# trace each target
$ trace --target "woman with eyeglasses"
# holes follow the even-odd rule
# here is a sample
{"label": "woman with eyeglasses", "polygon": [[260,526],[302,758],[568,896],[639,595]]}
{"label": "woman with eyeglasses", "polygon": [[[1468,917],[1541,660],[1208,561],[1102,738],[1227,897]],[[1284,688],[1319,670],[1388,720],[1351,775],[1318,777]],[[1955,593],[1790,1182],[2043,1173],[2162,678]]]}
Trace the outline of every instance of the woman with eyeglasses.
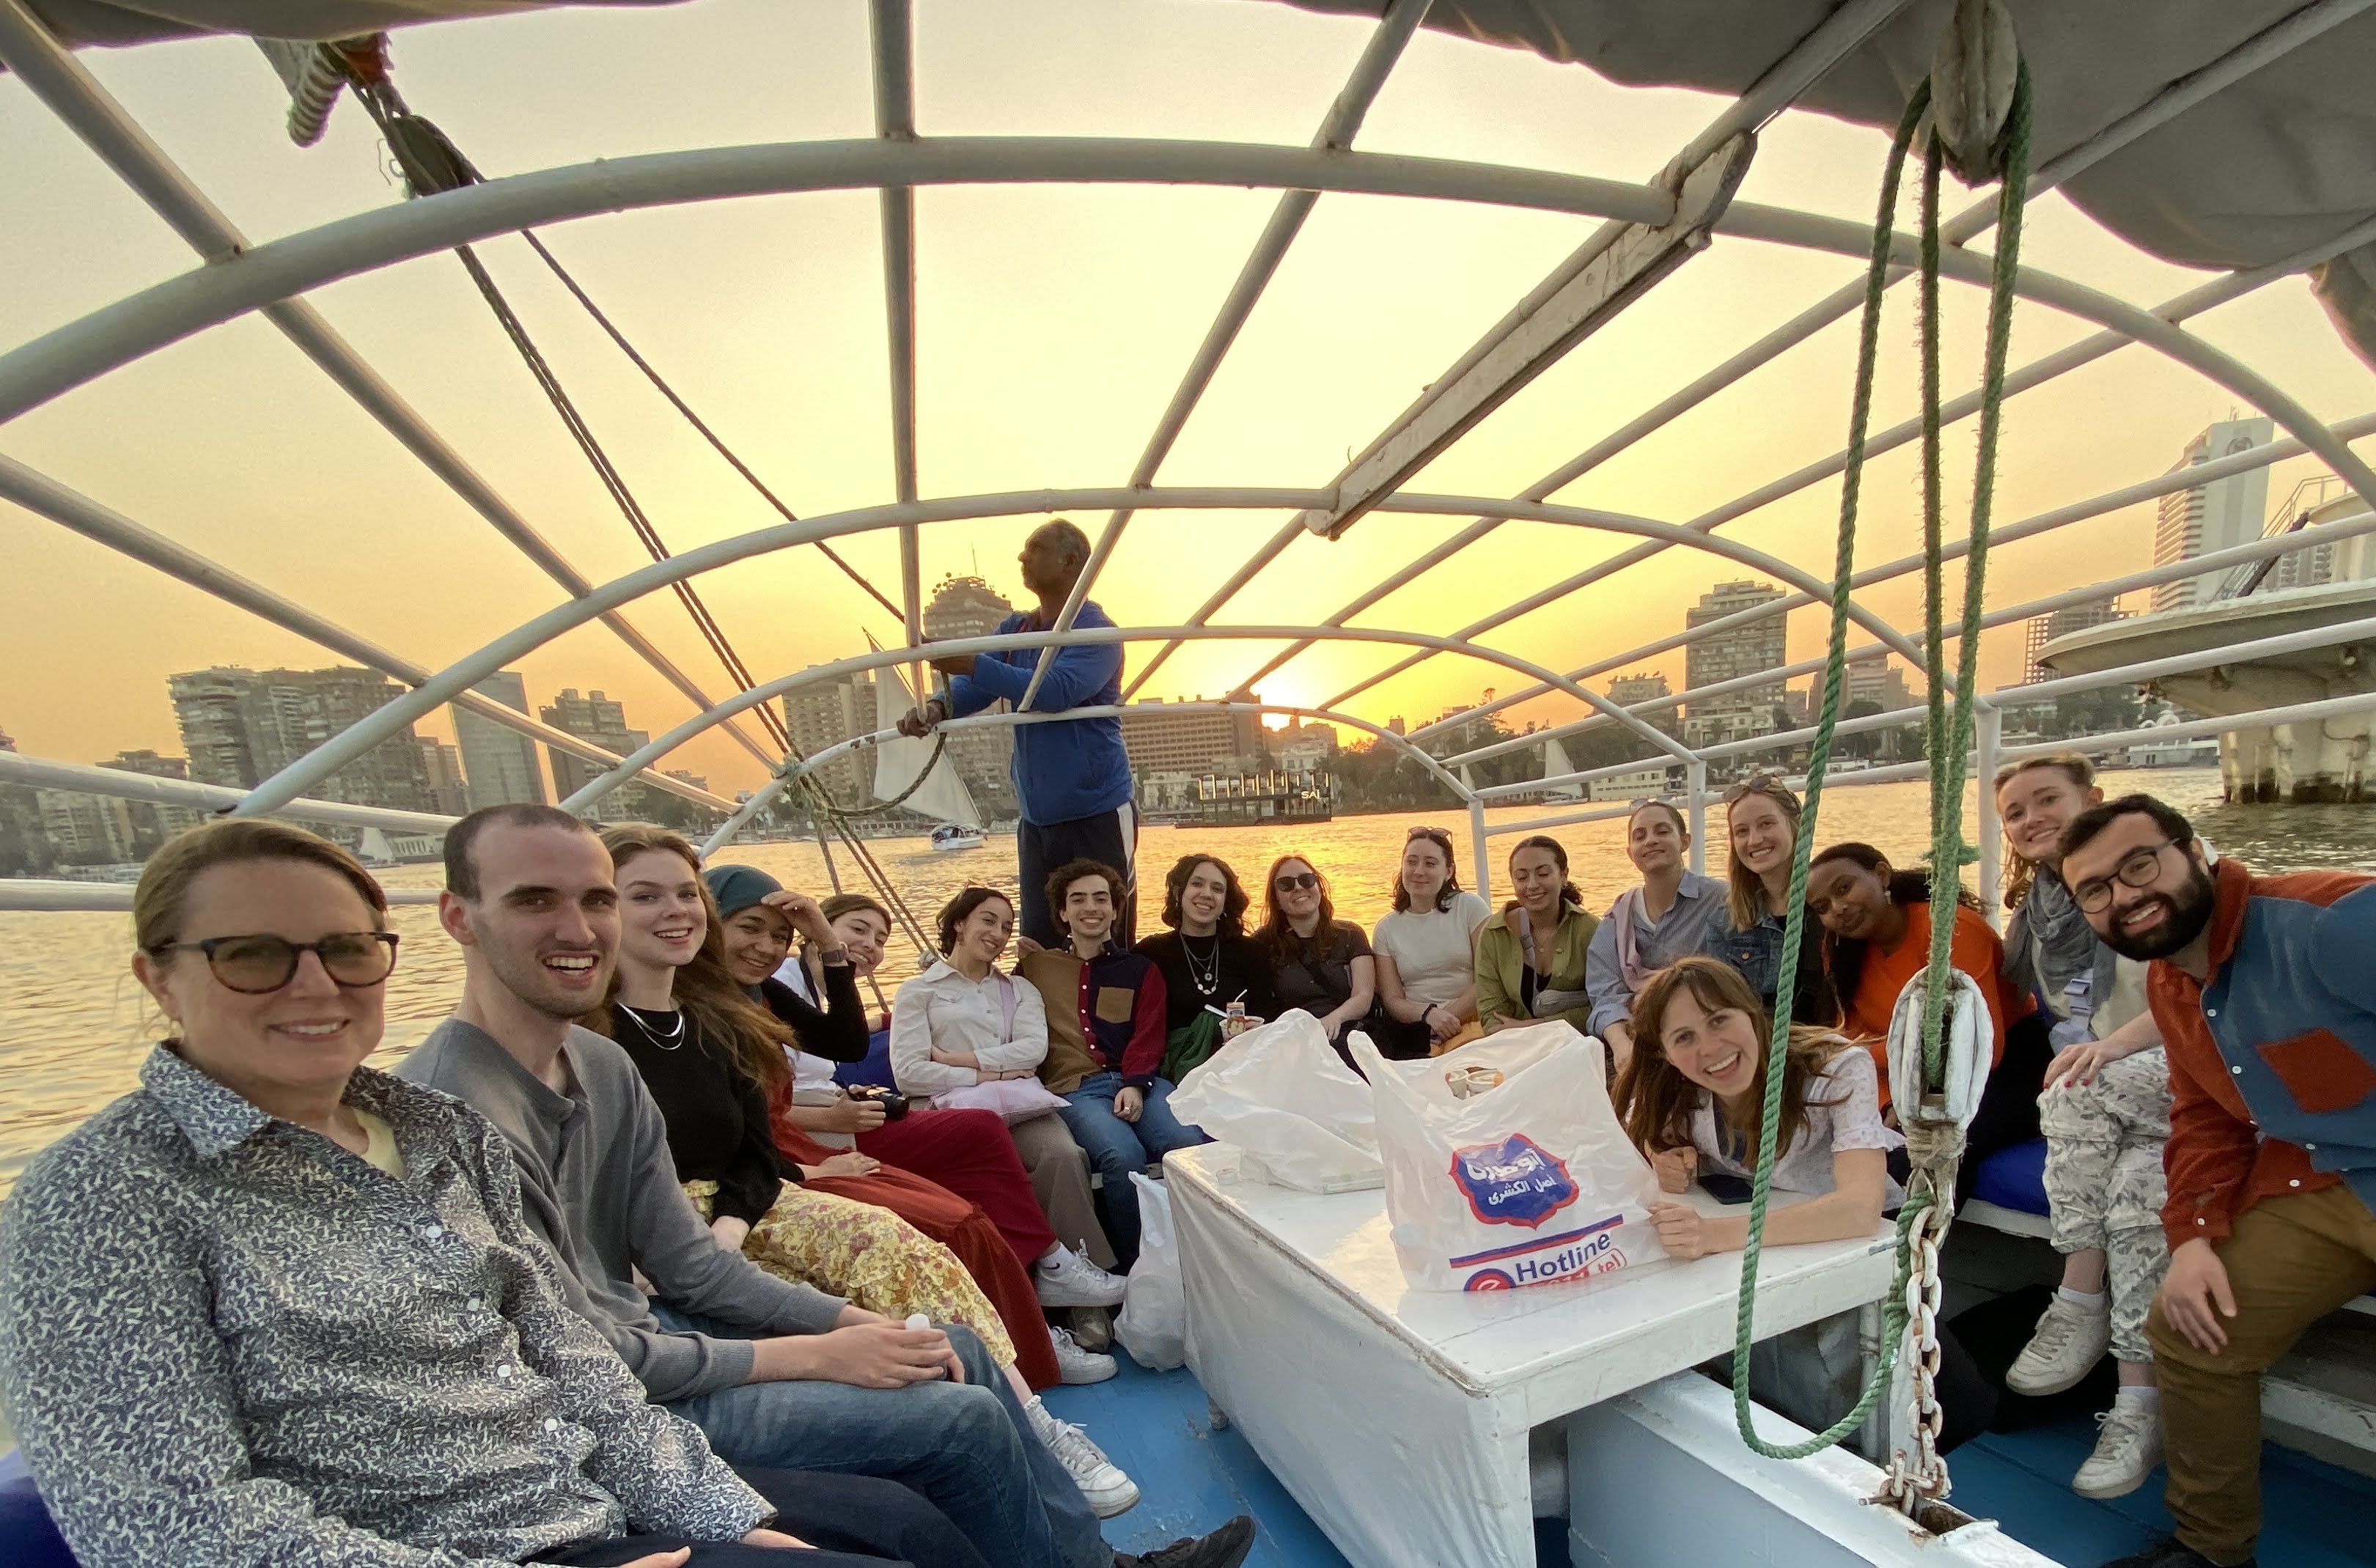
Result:
{"label": "woman with eyeglasses", "polygon": [[1401,1028],[1386,1031],[1397,1038],[1377,1042],[1389,1057],[1419,1057],[1450,1049],[1455,1042],[1478,1036],[1474,958],[1474,933],[1491,912],[1484,900],[1458,885],[1449,831],[1420,825],[1408,830],[1396,874],[1390,912],[1382,918],[1372,938],[1379,996],[1384,1016]]}
{"label": "woman with eyeglasses", "polygon": [[1581,1034],[1590,1033],[1591,999],[1586,988],[1587,955],[1599,922],[1582,908],[1582,896],[1569,879],[1567,852],[1557,839],[1538,834],[1517,841],[1507,861],[1515,898],[1480,925],[1477,932],[1474,963],[1477,1013],[1487,1032],[1549,1018],[1564,1019]]}
{"label": "woman with eyeglasses", "polygon": [[1307,858],[1289,853],[1275,860],[1266,877],[1266,920],[1258,935],[1267,956],[1277,1004],[1282,1011],[1300,1009],[1313,1015],[1339,1055],[1351,1064],[1345,1032],[1369,1016],[1376,994],[1375,960],[1369,940],[1358,923],[1336,919],[1327,884]]}
{"label": "woman with eyeglasses", "polygon": [[2146,964],[2117,955],[2097,936],[2078,898],[2061,879],[2059,840],[2069,821],[2104,798],[2086,759],[2073,753],[2028,757],[2002,768],[1993,782],[2008,849],[2006,962],[2008,982],[2035,995],[2049,1018],[2054,1055],[2037,1107],[2047,1150],[2043,1174],[2054,1248],[2065,1256],[2062,1278],[2031,1340],[2006,1373],[2006,1386],[2027,1396],[2050,1396],[2079,1384],[2109,1350],[2118,1369],[2118,1394],[2072,1487],[2083,1497],[2118,1497],[2140,1486],[2164,1455],[2158,1393],[2144,1322],[2170,1264],[2159,1216],[2167,1196],[2164,1160],[2172,1097],[2166,1052],[2144,995]]}
{"label": "woman with eyeglasses", "polygon": [[[346,849],[291,826],[241,817],[196,827],[151,856],[134,896],[135,973],[173,1030],[142,1064],[140,1084],[30,1163],[0,1217],[0,1393],[60,1534],[88,1568],[195,1560],[383,1564],[441,1562],[621,1562],[621,1537],[651,1538],[625,1568],[668,1568],[708,1542],[796,1548],[801,1535],[918,1563],[921,1523],[949,1568],[980,1562],[937,1512],[896,1483],[730,1468],[692,1425],[659,1408],[593,1327],[565,1304],[552,1259],[524,1218],[517,1166],[500,1132],[456,1100],[362,1065],[380,1043],[396,944],[382,888]],[[786,1560],[842,1564],[878,1560],[835,1555]]]}
{"label": "woman with eyeglasses", "polygon": [[[1826,971],[1843,1009],[1845,1033],[1866,1041],[1880,1068],[1882,1104],[1891,1104],[1886,1040],[1898,995],[1928,962],[1932,917],[1928,873],[1897,870],[1872,846],[1850,841],[1830,847],[1812,857],[1807,888],[1808,910],[1824,926]],[[2051,1051],[2032,997],[2003,980],[2003,944],[1981,914],[1977,898],[1960,885],[1952,912],[1950,963],[1978,986],[1992,1024],[1992,1067],[1980,1106],[1967,1130],[1955,1197],[1959,1206],[1989,1154],[2038,1137],[2037,1093]]]}
{"label": "woman with eyeglasses", "polygon": [[1167,1042],[1161,1075],[1174,1084],[1208,1058],[1235,1033],[1267,1021],[1278,1013],[1267,955],[1262,944],[1245,933],[1244,920],[1251,901],[1229,863],[1212,855],[1191,854],[1179,859],[1166,874],[1161,921],[1167,930],[1141,940],[1136,950],[1153,961],[1164,978]]}
{"label": "woman with eyeglasses", "polygon": [[[1773,774],[1760,773],[1729,788],[1726,795],[1729,867],[1724,908],[1710,923],[1703,952],[1739,969],[1771,1014],[1778,996],[1786,920],[1801,807],[1798,797]],[[1824,971],[1821,931],[1811,919],[1803,929],[1795,973],[1791,1022],[1829,1028],[1838,1023],[1838,1008]]]}
{"label": "woman with eyeglasses", "polygon": [[1592,998],[1589,1031],[1608,1041],[1614,1063],[1621,1068],[1632,1052],[1633,1035],[1630,1014],[1633,998],[1652,973],[1679,958],[1702,953],[1710,927],[1722,917],[1724,898],[1717,882],[1688,868],[1686,856],[1692,838],[1680,809],[1666,801],[1636,801],[1626,821],[1626,853],[1642,878],[1641,884],[1620,894],[1596,930],[1587,964],[1587,987]]}

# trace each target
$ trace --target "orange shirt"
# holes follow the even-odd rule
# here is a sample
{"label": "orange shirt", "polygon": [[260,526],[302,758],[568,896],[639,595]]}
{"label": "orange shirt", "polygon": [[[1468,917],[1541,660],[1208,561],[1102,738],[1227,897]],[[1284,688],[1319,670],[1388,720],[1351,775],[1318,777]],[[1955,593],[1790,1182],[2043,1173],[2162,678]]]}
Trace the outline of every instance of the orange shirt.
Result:
{"label": "orange shirt", "polygon": [[[1845,1033],[1867,1040],[1880,1070],[1882,1104],[1891,1103],[1886,1041],[1890,1020],[1901,991],[1927,964],[1930,937],[1930,905],[1926,901],[1906,905],[1907,929],[1896,945],[1886,950],[1869,944],[1856,992],[1847,1002]],[[2027,1016],[2037,1005],[2026,991],[2015,991],[2004,983],[2002,941],[1980,915],[1958,902],[1951,938],[1950,963],[1976,981],[1988,1005],[1993,1028],[1992,1066],[2003,1059],[2007,1025]]]}

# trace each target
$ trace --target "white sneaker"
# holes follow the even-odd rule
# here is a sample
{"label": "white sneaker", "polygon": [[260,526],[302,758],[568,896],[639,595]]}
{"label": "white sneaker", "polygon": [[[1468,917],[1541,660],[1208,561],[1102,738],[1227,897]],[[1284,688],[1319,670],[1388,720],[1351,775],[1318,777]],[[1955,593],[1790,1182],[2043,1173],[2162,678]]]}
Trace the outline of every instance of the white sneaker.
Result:
{"label": "white sneaker", "polygon": [[2073,1483],[2073,1491],[2084,1498],[2103,1499],[2125,1495],[2140,1487],[2164,1457],[2164,1437],[2157,1403],[2118,1399],[2110,1410],[2097,1417],[2101,1431],[2093,1454],[2077,1472]]}
{"label": "white sneaker", "polygon": [[1090,1384],[1109,1380],[1117,1374],[1118,1365],[1112,1355],[1096,1353],[1081,1348],[1067,1330],[1051,1327],[1050,1334],[1059,1365],[1062,1382],[1066,1384]]}
{"label": "white sneaker", "polygon": [[1140,1490],[1087,1435],[1083,1426],[1056,1420],[1036,1397],[1027,1407],[1035,1433],[1065,1467],[1099,1519],[1112,1518],[1135,1506],[1140,1500]]}
{"label": "white sneaker", "polygon": [[1123,1277],[1099,1268],[1076,1252],[1065,1248],[1059,1262],[1052,1266],[1043,1262],[1033,1265],[1032,1274],[1038,1301],[1045,1307],[1114,1307],[1123,1301],[1125,1283]]}
{"label": "white sneaker", "polygon": [[2014,1392],[2034,1396],[2052,1395],[2072,1388],[2083,1379],[2109,1348],[2110,1332],[2109,1307],[2097,1313],[2079,1307],[2057,1293],[2050,1301],[2030,1341],[2006,1372],[2006,1386]]}

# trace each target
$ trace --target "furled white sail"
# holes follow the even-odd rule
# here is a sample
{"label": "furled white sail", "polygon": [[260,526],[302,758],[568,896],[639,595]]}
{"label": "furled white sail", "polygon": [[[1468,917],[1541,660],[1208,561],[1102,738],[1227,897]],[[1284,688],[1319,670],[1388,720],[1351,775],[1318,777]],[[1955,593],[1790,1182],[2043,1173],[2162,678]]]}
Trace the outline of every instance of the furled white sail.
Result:
{"label": "furled white sail", "polygon": [[[1545,740],[1543,753],[1544,762],[1542,778],[1546,779],[1558,778],[1575,771],[1558,738],[1552,737]],[[1584,794],[1583,785],[1571,782],[1548,786],[1543,792],[1548,799],[1581,800]]]}
{"label": "furled white sail", "polygon": [[[941,822],[979,825],[981,820],[971,794],[945,752],[933,761],[936,741],[896,736],[877,745],[874,790],[877,800],[887,801],[900,797],[929,764],[931,772],[902,802],[905,808]],[[891,730],[915,702],[896,669],[876,671],[877,728]]]}

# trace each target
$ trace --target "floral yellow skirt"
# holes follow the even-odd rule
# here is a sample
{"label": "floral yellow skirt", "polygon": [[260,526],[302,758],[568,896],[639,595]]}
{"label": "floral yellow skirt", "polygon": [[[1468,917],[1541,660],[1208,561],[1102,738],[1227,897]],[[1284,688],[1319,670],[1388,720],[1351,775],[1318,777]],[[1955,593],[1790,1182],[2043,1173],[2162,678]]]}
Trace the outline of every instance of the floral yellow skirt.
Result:
{"label": "floral yellow skirt", "polygon": [[[1012,1340],[994,1308],[955,1254],[887,1209],[822,1193],[788,1181],[770,1210],[753,1226],[742,1250],[746,1257],[778,1277],[815,1288],[897,1321],[920,1312],[935,1323],[956,1323],[975,1332],[997,1365],[1011,1366],[1016,1359]],[[717,1187],[713,1181],[694,1181],[683,1184],[706,1222],[712,1218]]]}

